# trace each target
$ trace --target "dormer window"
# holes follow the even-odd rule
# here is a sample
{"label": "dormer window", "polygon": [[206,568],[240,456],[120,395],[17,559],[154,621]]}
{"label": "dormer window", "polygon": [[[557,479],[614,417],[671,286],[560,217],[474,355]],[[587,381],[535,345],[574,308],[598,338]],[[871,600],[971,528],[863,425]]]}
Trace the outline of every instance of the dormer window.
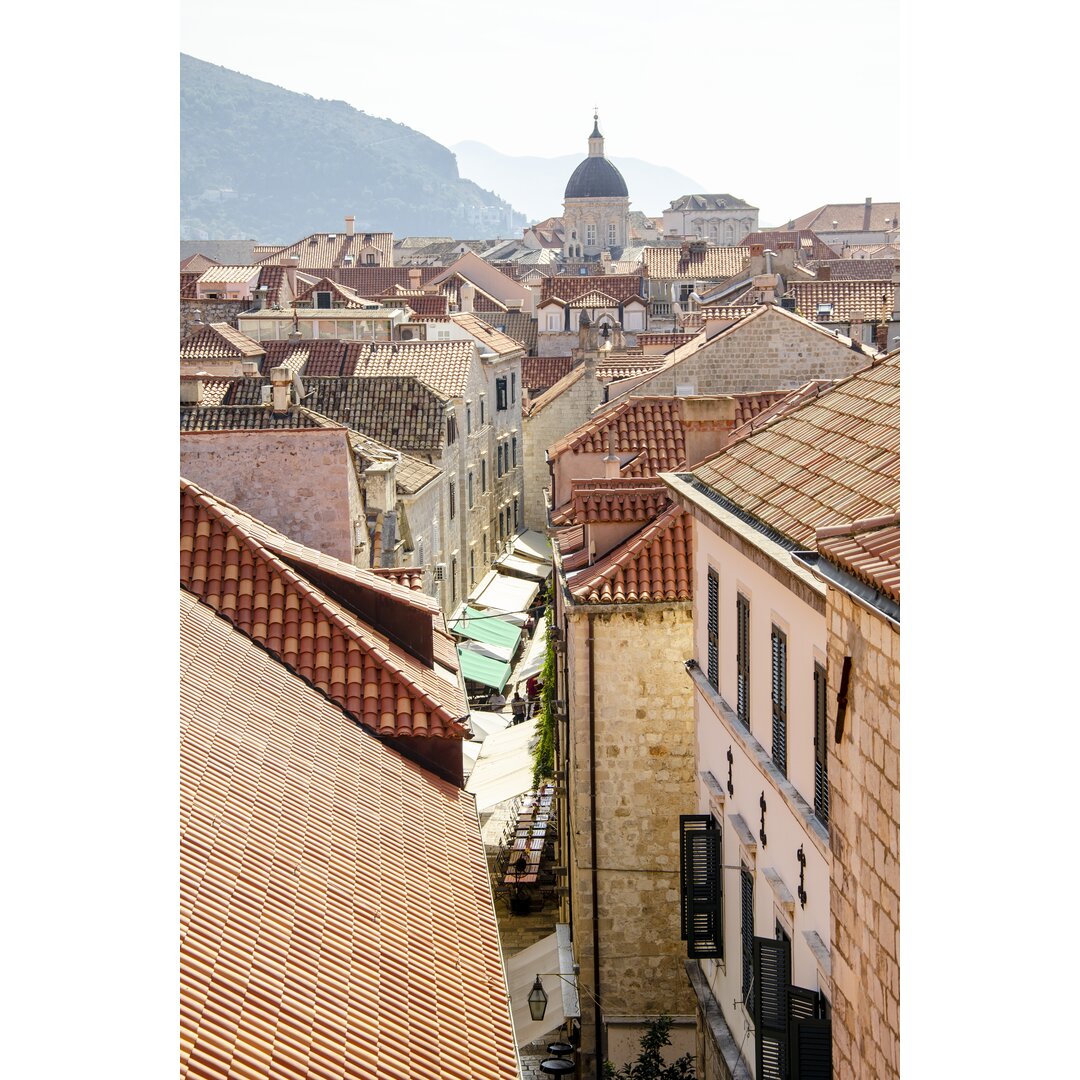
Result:
{"label": "dormer window", "polygon": [[818,303],[817,308],[817,320],[831,320],[833,313],[833,303]]}
{"label": "dormer window", "polygon": [[367,253],[365,260],[366,265],[373,266],[376,264],[376,257],[374,253]]}
{"label": "dormer window", "polygon": [[351,266],[353,263],[353,255],[346,255],[343,257],[342,264],[344,266]]}
{"label": "dormer window", "polygon": [[316,308],[323,309],[332,309],[332,294],[328,291],[319,291],[315,293]]}

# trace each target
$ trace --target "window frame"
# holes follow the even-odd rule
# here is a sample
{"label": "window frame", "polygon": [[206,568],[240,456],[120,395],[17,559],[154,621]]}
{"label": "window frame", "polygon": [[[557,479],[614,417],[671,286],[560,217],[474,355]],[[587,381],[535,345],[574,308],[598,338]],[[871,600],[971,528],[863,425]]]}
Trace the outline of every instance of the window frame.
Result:
{"label": "window frame", "polygon": [[814,813],[818,820],[827,827],[829,821],[828,742],[827,671],[826,666],[815,660],[814,667],[814,736],[815,758],[814,787]]}
{"label": "window frame", "polygon": [[737,672],[736,713],[739,720],[750,731],[750,716],[750,599],[741,592],[737,592],[736,668]]}
{"label": "window frame", "polygon": [[496,399],[496,411],[506,411],[508,408],[508,383],[506,375],[497,377],[495,381]]}
{"label": "window frame", "polygon": [[772,740],[771,755],[774,763],[783,775],[787,776],[787,636],[774,622],[771,629],[771,692]]}

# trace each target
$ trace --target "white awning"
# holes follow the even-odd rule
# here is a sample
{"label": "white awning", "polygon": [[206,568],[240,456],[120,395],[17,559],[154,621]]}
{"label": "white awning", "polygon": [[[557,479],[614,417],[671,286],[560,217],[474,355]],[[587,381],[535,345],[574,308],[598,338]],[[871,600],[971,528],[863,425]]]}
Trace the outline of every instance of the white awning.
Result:
{"label": "white awning", "polygon": [[514,554],[508,554],[497,560],[494,565],[498,568],[511,572],[524,575],[541,581],[547,578],[552,573],[552,567],[550,563],[542,563]]}
{"label": "white awning", "polygon": [[523,612],[528,610],[539,589],[535,581],[506,576],[492,571],[484,578],[469,601],[473,606],[501,612]]}
{"label": "white awning", "polygon": [[471,710],[469,714],[469,726],[473,733],[473,741],[477,746],[477,754],[479,751],[479,744],[483,743],[489,735],[506,730],[510,726],[513,715],[511,710],[507,708],[505,713],[477,710]]}
{"label": "white awning", "polygon": [[538,629],[530,643],[521,662],[512,677],[515,682],[525,680],[538,673],[542,670],[546,656],[547,645],[546,634],[546,617],[541,618]]}
{"label": "white awning", "polygon": [[[560,1028],[568,1018],[580,1018],[580,1009],[569,928],[566,924],[556,924],[556,931],[506,960],[506,974],[517,1044],[519,1048],[541,1039]],[[533,1022],[528,1005],[528,996],[539,973],[548,1000],[544,1020]]]}
{"label": "white awning", "polygon": [[552,550],[550,541],[544,534],[534,530],[527,530],[512,539],[512,549],[515,554],[550,564],[552,560]]}
{"label": "white awning", "polygon": [[530,720],[498,732],[490,733],[484,741],[465,789],[475,796],[478,815],[498,804],[525,794],[533,788],[533,759],[531,744],[537,736],[538,720]]}

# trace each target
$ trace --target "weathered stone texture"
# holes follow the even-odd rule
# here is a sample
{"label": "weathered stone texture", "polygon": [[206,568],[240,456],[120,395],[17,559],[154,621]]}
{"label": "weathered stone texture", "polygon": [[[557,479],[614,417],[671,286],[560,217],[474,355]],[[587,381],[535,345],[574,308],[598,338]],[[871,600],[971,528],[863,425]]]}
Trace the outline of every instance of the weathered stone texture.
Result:
{"label": "weathered stone texture", "polygon": [[182,341],[192,330],[192,325],[195,321],[195,311],[201,312],[202,323],[225,323],[236,329],[238,325],[238,315],[253,308],[255,303],[250,300],[217,301],[209,300],[180,300],[180,337]]}
{"label": "weathered stone texture", "polygon": [[852,656],[849,701],[842,743],[829,742],[830,816],[829,828],[833,862],[831,888],[834,1076],[890,1078],[899,1076],[899,631],[844,594],[830,589],[828,619],[830,630],[828,666],[830,701],[834,703],[844,656]]}
{"label": "weathered stone texture", "polygon": [[[685,947],[680,939],[678,817],[696,810],[695,731],[690,681],[681,675],[684,661],[692,652],[692,614],[687,605],[678,607],[638,606],[620,613],[594,615],[594,713],[596,758],[598,903],[601,977],[598,995],[610,1015],[692,1014],[696,1003],[684,971]],[[573,935],[583,982],[593,989],[590,805],[588,618],[580,610],[571,614],[568,647],[570,690],[570,777]],[[592,1047],[592,1005],[583,994],[583,1039]]]}

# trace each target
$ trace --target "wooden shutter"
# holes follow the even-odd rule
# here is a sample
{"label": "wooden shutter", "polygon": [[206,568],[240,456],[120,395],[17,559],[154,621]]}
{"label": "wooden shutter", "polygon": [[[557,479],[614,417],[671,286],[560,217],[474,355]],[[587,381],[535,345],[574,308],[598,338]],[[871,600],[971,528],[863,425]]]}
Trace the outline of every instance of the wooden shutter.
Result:
{"label": "wooden shutter", "polygon": [[832,1056],[831,1019],[806,1018],[793,1021],[790,1041],[791,1049],[792,1076],[798,1080],[832,1080]]}
{"label": "wooden shutter", "polygon": [[814,789],[814,813],[822,823],[827,825],[829,812],[828,761],[827,716],[827,689],[826,670],[821,664],[814,664],[814,708],[815,724],[814,728],[815,766]]}
{"label": "wooden shutter", "polygon": [[754,934],[753,899],[753,875],[744,865],[740,872],[741,895],[742,978],[741,989],[745,1007],[752,1012],[753,1006],[753,955],[752,946]]}
{"label": "wooden shutter", "polygon": [[740,721],[748,728],[750,727],[749,704],[749,682],[750,660],[749,626],[750,616],[749,601],[744,595],[737,594],[737,714]]}
{"label": "wooden shutter", "polygon": [[708,628],[707,635],[708,639],[707,650],[707,674],[709,683],[719,692],[719,578],[716,570],[709,568],[708,573],[707,623]]}
{"label": "wooden shutter", "polygon": [[786,776],[786,678],[787,674],[786,635],[774,625],[771,638],[772,658],[772,755],[774,762],[781,772]]}
{"label": "wooden shutter", "polygon": [[791,963],[789,940],[753,937],[753,972],[754,996],[752,1013],[755,1029],[756,1053],[756,1080],[789,1080],[789,996]]}
{"label": "wooden shutter", "polygon": [[688,942],[687,955],[692,958],[722,958],[722,914],[721,833],[711,815],[680,815],[680,830],[681,937]]}

